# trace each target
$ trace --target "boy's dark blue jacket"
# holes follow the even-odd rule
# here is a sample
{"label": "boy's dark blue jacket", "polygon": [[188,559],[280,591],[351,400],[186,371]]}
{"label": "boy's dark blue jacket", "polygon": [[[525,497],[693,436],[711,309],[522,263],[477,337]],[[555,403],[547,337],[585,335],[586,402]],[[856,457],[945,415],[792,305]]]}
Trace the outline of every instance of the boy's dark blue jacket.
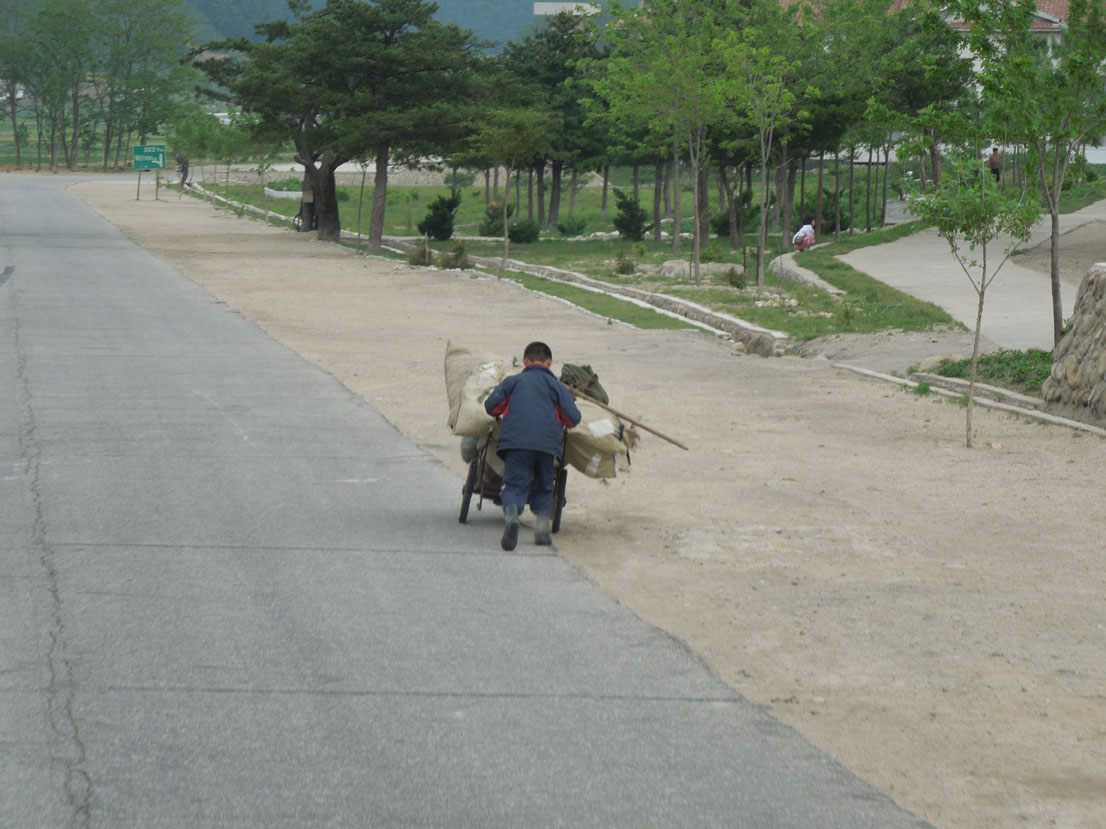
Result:
{"label": "boy's dark blue jacket", "polygon": [[506,378],[485,401],[485,409],[490,415],[503,417],[497,447],[498,454],[510,449],[530,449],[561,457],[563,450],[563,427],[571,427],[580,423],[581,415],[569,391],[545,365],[535,363],[528,366],[519,374]]}

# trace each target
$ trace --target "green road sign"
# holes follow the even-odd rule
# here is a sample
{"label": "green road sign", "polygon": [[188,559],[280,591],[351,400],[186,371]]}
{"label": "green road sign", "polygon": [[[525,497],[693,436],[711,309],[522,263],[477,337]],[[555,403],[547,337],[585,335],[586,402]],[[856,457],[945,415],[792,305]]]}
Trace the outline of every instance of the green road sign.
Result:
{"label": "green road sign", "polygon": [[149,170],[166,169],[166,145],[136,145],[133,149],[133,156],[134,170]]}

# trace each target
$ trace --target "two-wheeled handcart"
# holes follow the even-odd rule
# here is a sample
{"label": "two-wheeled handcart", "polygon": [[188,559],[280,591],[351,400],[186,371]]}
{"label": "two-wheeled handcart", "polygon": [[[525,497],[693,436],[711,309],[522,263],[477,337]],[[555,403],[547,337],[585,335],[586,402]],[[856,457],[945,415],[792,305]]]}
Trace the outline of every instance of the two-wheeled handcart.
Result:
{"label": "two-wheeled handcart", "polygon": [[[485,437],[479,439],[475,455],[470,461],[467,475],[463,485],[459,522],[466,523],[473,497],[477,496],[476,509],[480,510],[485,497],[496,505],[501,505],[502,471],[502,462],[498,460],[495,450],[499,432],[499,421],[496,420]],[[566,502],[566,488],[568,469],[562,458],[554,461],[554,485],[551,530],[554,534],[559,531],[563,508]]]}

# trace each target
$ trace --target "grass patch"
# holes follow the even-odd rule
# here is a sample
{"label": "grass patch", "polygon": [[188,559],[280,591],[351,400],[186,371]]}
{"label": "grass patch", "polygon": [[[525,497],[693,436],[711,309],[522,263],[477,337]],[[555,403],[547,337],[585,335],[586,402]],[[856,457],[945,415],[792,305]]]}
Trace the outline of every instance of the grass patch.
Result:
{"label": "grass patch", "polygon": [[527,289],[565,300],[594,314],[627,323],[639,328],[648,329],[683,330],[687,329],[700,330],[697,326],[648,308],[607,295],[584,289],[574,285],[510,270],[510,278],[521,283]]}
{"label": "grass patch", "polygon": [[[1049,375],[1052,363],[1052,353],[1038,349],[1032,349],[1025,351],[1002,349],[995,352],[981,355],[979,359],[978,381],[1034,396],[1040,396],[1042,385]],[[970,359],[954,361],[943,360],[935,372],[941,376],[968,379],[970,371]]]}
{"label": "grass patch", "polygon": [[1102,174],[1102,169],[1100,165],[1090,165],[1097,175],[1095,181],[1084,181],[1075,186],[1061,190],[1060,207],[1060,213],[1071,213],[1102,200],[1106,198],[1106,178]]}

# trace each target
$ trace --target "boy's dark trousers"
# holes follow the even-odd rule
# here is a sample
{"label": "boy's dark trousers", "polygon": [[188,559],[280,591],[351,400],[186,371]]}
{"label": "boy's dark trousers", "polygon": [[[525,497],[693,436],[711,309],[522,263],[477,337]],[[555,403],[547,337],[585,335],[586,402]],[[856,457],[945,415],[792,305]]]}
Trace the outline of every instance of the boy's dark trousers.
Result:
{"label": "boy's dark trousers", "polygon": [[548,453],[535,450],[521,449],[510,449],[503,452],[505,468],[501,493],[501,501],[504,506],[517,505],[519,514],[524,512],[528,500],[534,515],[551,515],[553,510],[554,466],[554,456]]}

